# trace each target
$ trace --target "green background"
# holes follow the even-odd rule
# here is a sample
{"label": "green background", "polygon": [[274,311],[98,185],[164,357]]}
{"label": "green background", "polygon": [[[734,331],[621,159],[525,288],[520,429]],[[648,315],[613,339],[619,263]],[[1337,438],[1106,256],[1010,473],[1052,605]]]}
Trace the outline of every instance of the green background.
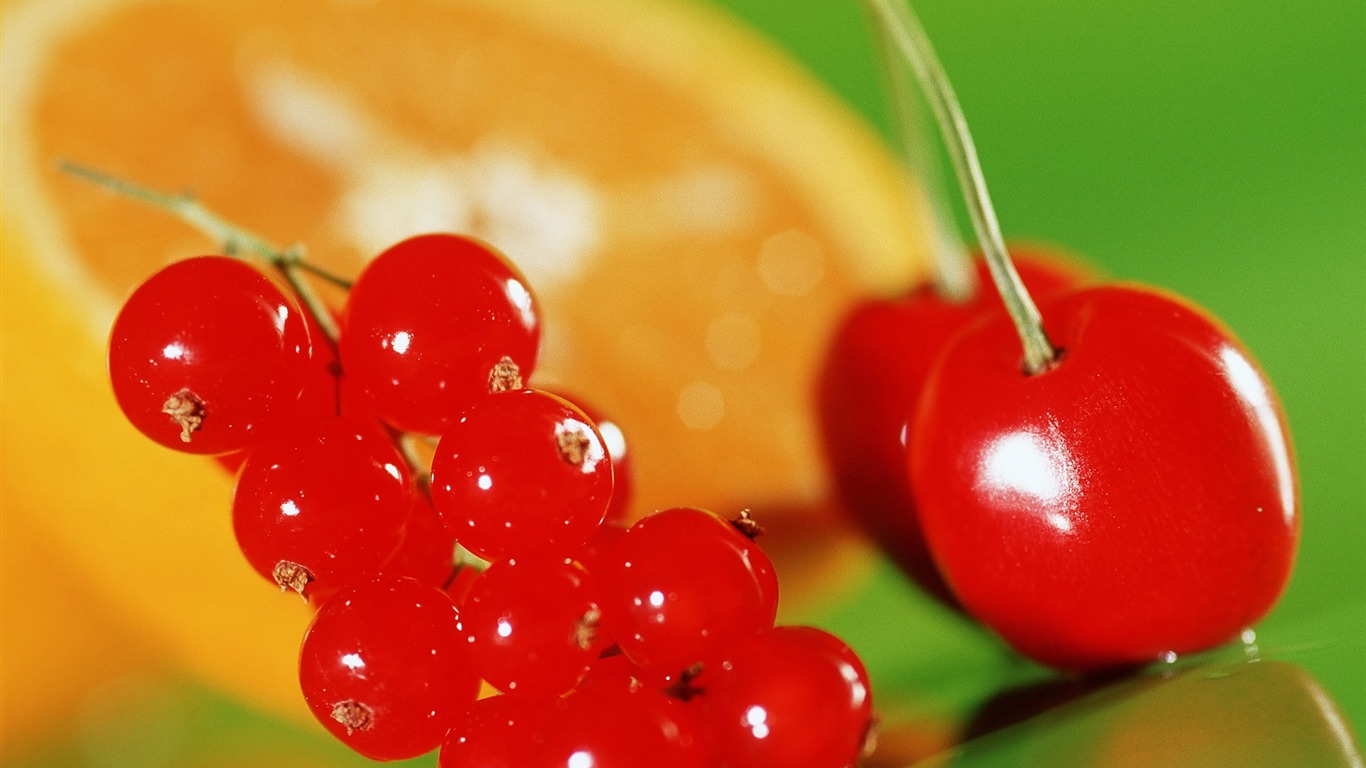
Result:
{"label": "green background", "polygon": [[[1259,657],[1289,660],[1324,687],[1353,730],[1366,723],[1366,311],[1366,5],[1359,0],[1157,0],[918,0],[918,9],[963,102],[1007,237],[1054,242],[1085,257],[1113,276],[1165,286],[1206,306],[1233,328],[1262,364],[1282,397],[1292,430],[1302,483],[1304,529],[1300,559],[1288,593],[1258,631]],[[917,718],[957,722],[1011,687],[1044,681],[1025,712],[1059,692],[1091,696],[975,743],[944,759],[967,765],[1085,763],[1093,746],[1133,717],[1134,680],[1097,692],[1049,682],[1047,673],[1012,657],[987,636],[918,597],[888,566],[879,566],[873,579],[846,602],[816,615],[787,617],[825,624],[850,639],[867,661],[894,734],[915,730]],[[7,766],[175,765],[177,754],[213,754],[229,742],[269,749],[285,765],[368,765],[318,734],[279,723],[175,678],[115,693],[118,715],[83,723],[35,750],[2,758]],[[888,109],[860,3],[843,0],[716,0],[784,48],[894,141]],[[1241,664],[1243,648],[1215,652],[1214,661]],[[1298,751],[1300,765],[1335,763]],[[1195,659],[1173,669],[1208,669]]]}

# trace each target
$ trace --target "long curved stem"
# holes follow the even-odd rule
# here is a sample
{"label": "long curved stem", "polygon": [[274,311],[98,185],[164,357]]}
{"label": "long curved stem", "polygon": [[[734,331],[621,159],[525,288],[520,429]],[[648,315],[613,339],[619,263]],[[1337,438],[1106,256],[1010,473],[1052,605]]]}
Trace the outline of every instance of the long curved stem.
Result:
{"label": "long curved stem", "polygon": [[1024,369],[1029,375],[1045,370],[1056,360],[1057,353],[1044,331],[1040,314],[1009,258],[966,120],[948,79],[917,17],[904,0],[866,0],[915,74],[932,107],[965,199],[969,215],[983,251],[994,283],[1019,334],[1024,353]]}
{"label": "long curved stem", "polygon": [[62,171],[127,197],[170,212],[219,243],[226,253],[233,255],[249,252],[276,268],[294,291],[330,342],[335,346],[339,337],[339,330],[330,312],[302,273],[306,271],[317,274],[320,270],[304,262],[298,249],[280,250],[262,238],[236,226],[209,210],[190,195],[174,195],[143,186],[67,161],[61,161],[57,165]]}
{"label": "long curved stem", "polygon": [[874,22],[876,43],[895,112],[894,116],[902,149],[920,184],[919,206],[931,229],[931,252],[934,282],[937,293],[946,300],[957,303],[967,302],[974,296],[978,287],[975,273],[946,201],[947,195],[941,168],[933,152],[922,139],[924,124],[922,101],[928,102],[931,97],[923,88],[918,89],[910,79],[905,60],[900,56],[887,25]]}

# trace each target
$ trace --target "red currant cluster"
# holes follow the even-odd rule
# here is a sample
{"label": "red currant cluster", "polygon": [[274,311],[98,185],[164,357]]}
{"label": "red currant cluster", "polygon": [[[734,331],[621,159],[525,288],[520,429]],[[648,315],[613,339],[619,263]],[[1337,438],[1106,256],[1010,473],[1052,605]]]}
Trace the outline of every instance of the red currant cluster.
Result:
{"label": "red currant cluster", "polygon": [[[405,240],[374,258],[350,288],[339,324],[299,285],[298,262],[276,262],[295,288],[282,288],[247,261],[214,255],[177,262],[153,276],[132,294],[113,325],[109,366],[118,402],[134,425],[158,443],[183,451],[224,456],[240,467],[231,507],[236,537],[245,558],[269,582],[302,595],[318,609],[300,649],[300,680],[305,699],[322,724],[357,752],[378,760],[409,758],[441,747],[441,766],[772,766],[837,768],[855,763],[871,729],[868,675],[847,645],[817,628],[774,627],[779,587],[772,564],[753,540],[759,529],[746,512],[733,522],[701,509],[675,507],[624,525],[629,476],[623,449],[610,449],[599,420],[561,396],[526,386],[536,364],[541,328],[537,302],[519,271],[484,243],[453,235],[426,235]],[[438,435],[428,471],[420,448]],[[503,693],[478,701],[481,680]]]}

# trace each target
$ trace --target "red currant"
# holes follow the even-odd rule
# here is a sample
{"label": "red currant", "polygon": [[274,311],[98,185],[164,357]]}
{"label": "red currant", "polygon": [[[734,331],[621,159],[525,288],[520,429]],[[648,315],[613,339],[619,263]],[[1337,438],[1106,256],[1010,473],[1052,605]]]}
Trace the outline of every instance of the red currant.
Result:
{"label": "red currant", "polygon": [[380,761],[412,758],[438,748],[447,733],[478,696],[479,682],[469,658],[455,603],[439,589],[405,578],[384,577],[340,592],[321,606],[305,636],[300,655],[300,681],[304,697],[312,713],[330,732],[360,754]]}
{"label": "red currant", "polygon": [[116,399],[128,419],[141,432],[162,445],[190,453],[223,454],[251,446],[269,425],[284,421],[298,399],[305,382],[312,347],[306,324],[295,302],[263,274],[243,261],[221,256],[205,256],[177,262],[156,273],[133,292],[115,319],[109,343],[109,370]]}
{"label": "red currant", "polygon": [[276,437],[251,452],[240,473],[233,497],[233,525],[240,548],[255,569],[282,588],[292,588],[316,602],[349,583],[374,577],[399,547],[412,504],[411,476],[401,455],[378,423],[331,416],[317,420],[293,434]]}
{"label": "red currant", "polygon": [[448,733],[441,747],[438,768],[527,768],[543,738],[543,731],[558,702],[557,697],[549,695],[533,695],[517,692],[487,697],[475,702]]}
{"label": "red currant", "polygon": [[706,662],[692,685],[701,692],[694,701],[701,709],[712,747],[727,768],[853,768],[863,750],[871,724],[871,690],[866,672],[851,648],[825,631],[807,627],[779,627],[742,640]]}
{"label": "red currant", "polygon": [[573,688],[602,650],[597,629],[601,614],[586,572],[580,565],[561,557],[532,555],[505,559],[491,565],[472,586],[462,605],[462,622],[469,636],[471,656],[482,678],[499,690],[558,695]]}
{"label": "red currant", "polygon": [[776,575],[767,556],[729,521],[702,509],[676,508],[655,513],[635,523],[616,545],[599,578],[604,597],[603,611],[607,629],[626,655],[641,666],[682,670],[718,648],[773,626],[778,600]]}
{"label": "red currant", "polygon": [[544,739],[531,766],[538,768],[635,768],[646,765],[664,768],[707,768],[713,764],[696,717],[685,704],[650,688],[628,689],[604,686],[575,693],[566,698],[547,724]]}
{"label": "red currant", "polygon": [[556,392],[560,396],[574,404],[594,423],[602,437],[613,467],[613,490],[611,500],[604,516],[604,522],[626,523],[629,518],[633,487],[633,468],[625,432],[620,425],[601,410],[577,396]]}
{"label": "red currant", "polygon": [[612,493],[612,468],[601,436],[589,418],[567,401],[542,391],[523,389],[484,395],[467,407],[439,442],[432,464],[431,483],[435,505],[462,545],[479,556],[490,561],[517,554],[546,553],[571,555],[590,538],[601,522]]}
{"label": "red currant", "polygon": [[402,241],[376,257],[356,280],[347,299],[341,347],[342,364],[379,417],[400,430],[435,435],[442,434],[468,402],[493,389],[510,388],[533,373],[541,335],[537,304],[523,277],[504,257],[482,242],[450,234],[429,234]]}
{"label": "red currant", "polygon": [[454,535],[444,524],[425,493],[415,492],[412,496],[412,505],[399,547],[392,557],[383,567],[383,573],[394,576],[407,576],[423,583],[443,587],[454,578],[456,542]]}

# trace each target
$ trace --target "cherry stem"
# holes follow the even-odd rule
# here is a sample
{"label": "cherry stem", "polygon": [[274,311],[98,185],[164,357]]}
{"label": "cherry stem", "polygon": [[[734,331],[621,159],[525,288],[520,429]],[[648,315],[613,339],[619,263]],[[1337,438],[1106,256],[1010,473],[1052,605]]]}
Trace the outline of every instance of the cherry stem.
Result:
{"label": "cherry stem", "polygon": [[126,197],[169,212],[221,244],[226,255],[235,256],[245,252],[252,253],[277,269],[312,316],[331,344],[335,346],[339,338],[339,329],[325,305],[301,272],[305,271],[348,288],[349,283],[306,262],[300,247],[280,250],[264,239],[229,222],[206,208],[190,194],[173,195],[140,185],[64,160],[57,163],[60,170]]}
{"label": "cherry stem", "polygon": [[1008,255],[966,120],[949,81],[917,17],[905,0],[867,0],[893,42],[913,71],[932,108],[965,200],[967,209],[994,283],[1019,334],[1024,353],[1023,370],[1032,375],[1048,368],[1057,360],[1057,352],[1045,333],[1039,311],[1026,290]]}
{"label": "cherry stem", "polygon": [[[898,54],[886,24],[875,24],[875,40],[895,110],[894,116],[902,150],[921,185],[921,190],[915,202],[931,228],[930,239],[934,286],[940,296],[953,303],[964,303],[972,299],[977,290],[977,279],[951,214],[944,202],[946,197],[941,167],[923,139],[924,130],[923,111],[914,86],[908,79],[906,63]],[[922,100],[928,101],[928,93]]]}

